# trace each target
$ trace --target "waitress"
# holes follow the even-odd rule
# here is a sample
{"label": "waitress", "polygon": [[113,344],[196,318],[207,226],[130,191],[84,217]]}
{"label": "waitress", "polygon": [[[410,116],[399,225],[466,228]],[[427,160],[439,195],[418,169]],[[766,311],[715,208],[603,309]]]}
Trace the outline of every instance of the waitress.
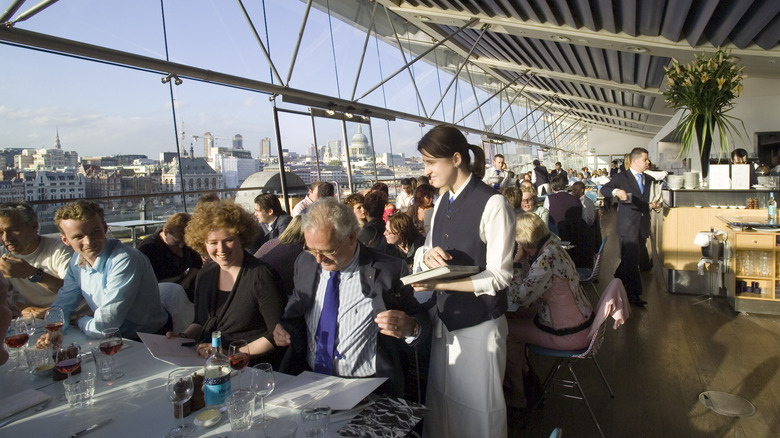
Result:
{"label": "waitress", "polygon": [[469,265],[482,267],[483,271],[465,279],[445,281],[433,280],[412,285],[416,291],[434,291],[431,304],[436,306],[426,401],[431,410],[425,417],[424,437],[507,437],[506,407],[502,387],[506,358],[507,323],[504,313],[507,308],[507,290],[512,277],[512,258],[515,230],[515,214],[503,196],[481,181],[485,170],[485,156],[482,149],[470,144],[458,129],[450,125],[438,125],[424,135],[418,144],[430,183],[437,188],[450,188],[439,199],[434,208],[432,224],[424,246],[416,252],[415,267],[424,270],[446,265]]}

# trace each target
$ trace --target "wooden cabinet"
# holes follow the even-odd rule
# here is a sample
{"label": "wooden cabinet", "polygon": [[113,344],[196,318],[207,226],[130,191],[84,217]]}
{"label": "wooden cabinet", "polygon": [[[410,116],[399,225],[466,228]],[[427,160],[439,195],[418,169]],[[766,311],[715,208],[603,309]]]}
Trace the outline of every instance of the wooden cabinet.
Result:
{"label": "wooden cabinet", "polygon": [[727,235],[730,248],[726,256],[727,269],[725,277],[728,300],[736,311],[753,313],[780,314],[780,255],[780,233],[761,233],[753,231],[740,231],[730,230]]}

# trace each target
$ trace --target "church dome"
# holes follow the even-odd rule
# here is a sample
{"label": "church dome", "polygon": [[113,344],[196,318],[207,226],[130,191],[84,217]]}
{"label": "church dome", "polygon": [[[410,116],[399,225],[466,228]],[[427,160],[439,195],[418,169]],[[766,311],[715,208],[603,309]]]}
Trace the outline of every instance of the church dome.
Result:
{"label": "church dome", "polygon": [[366,136],[362,133],[362,129],[361,125],[358,125],[358,129],[357,133],[353,136],[351,140],[351,144],[360,143],[364,144],[368,144],[368,140]]}

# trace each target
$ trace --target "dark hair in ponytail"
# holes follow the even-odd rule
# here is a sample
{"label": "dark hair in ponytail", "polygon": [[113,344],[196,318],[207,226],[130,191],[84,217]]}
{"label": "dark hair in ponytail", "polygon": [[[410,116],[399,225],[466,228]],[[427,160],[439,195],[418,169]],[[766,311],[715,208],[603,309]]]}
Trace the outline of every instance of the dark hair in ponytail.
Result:
{"label": "dark hair in ponytail", "polygon": [[[478,178],[483,179],[485,172],[485,154],[482,148],[469,144],[462,132],[453,125],[445,124],[441,124],[436,126],[426,133],[418,143],[417,150],[435,158],[450,158],[456,153],[460,153],[463,165]],[[474,161],[472,164],[469,150],[474,154]]]}

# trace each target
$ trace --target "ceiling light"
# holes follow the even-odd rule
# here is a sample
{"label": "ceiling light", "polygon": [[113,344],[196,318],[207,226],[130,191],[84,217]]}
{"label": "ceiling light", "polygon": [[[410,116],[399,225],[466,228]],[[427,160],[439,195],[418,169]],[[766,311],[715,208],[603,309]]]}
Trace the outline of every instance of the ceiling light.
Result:
{"label": "ceiling light", "polygon": [[639,53],[645,53],[649,51],[647,48],[639,46],[626,46],[625,49],[630,52]]}
{"label": "ceiling light", "polygon": [[327,109],[329,110],[326,110],[326,113],[331,116],[335,114],[335,111],[331,109]]}
{"label": "ceiling light", "polygon": [[564,42],[570,42],[571,40],[571,39],[565,36],[557,35],[550,35],[550,38],[555,41]]}
{"label": "ceiling light", "polygon": [[349,119],[352,119],[354,114],[346,112],[348,113],[344,113],[345,117]]}

